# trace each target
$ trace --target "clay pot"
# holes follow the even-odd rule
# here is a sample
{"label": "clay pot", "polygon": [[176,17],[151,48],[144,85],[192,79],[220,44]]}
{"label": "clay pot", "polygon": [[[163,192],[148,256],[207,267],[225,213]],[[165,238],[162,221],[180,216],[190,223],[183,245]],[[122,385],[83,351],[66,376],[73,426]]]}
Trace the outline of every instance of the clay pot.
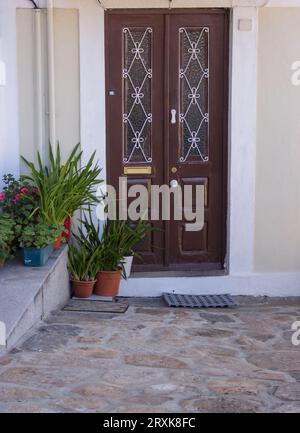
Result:
{"label": "clay pot", "polygon": [[120,283],[121,275],[121,271],[102,271],[97,274],[97,281],[95,285],[94,293],[99,296],[101,296],[114,297],[118,295],[118,292]]}
{"label": "clay pot", "polygon": [[53,244],[53,248],[55,251],[60,249],[61,248],[62,240],[62,235],[60,234],[55,240]]}
{"label": "clay pot", "polygon": [[97,280],[93,281],[84,281],[72,280],[72,287],[74,294],[75,297],[82,298],[88,298],[92,295],[94,286]]}

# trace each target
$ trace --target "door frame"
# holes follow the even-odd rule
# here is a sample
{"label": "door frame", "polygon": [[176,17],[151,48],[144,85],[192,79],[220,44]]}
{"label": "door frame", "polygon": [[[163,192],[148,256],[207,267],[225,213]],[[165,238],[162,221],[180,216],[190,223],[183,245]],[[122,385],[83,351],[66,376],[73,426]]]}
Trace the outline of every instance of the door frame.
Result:
{"label": "door frame", "polygon": [[[109,100],[108,90],[107,86],[109,71],[108,72],[109,59],[108,38],[105,36],[108,28],[108,17],[111,15],[138,15],[157,14],[164,15],[165,23],[165,47],[166,53],[169,42],[169,16],[181,14],[220,14],[224,15],[225,21],[225,27],[223,44],[224,60],[223,88],[224,92],[223,97],[224,102],[223,111],[223,129],[222,152],[222,168],[223,174],[222,179],[222,216],[221,263],[224,273],[228,272],[226,260],[228,231],[227,227],[228,207],[228,168],[229,162],[228,143],[229,139],[228,135],[229,129],[229,95],[230,45],[230,15],[231,9],[227,8],[219,8],[215,9],[205,8],[180,8],[176,9],[158,8],[134,8],[130,9],[109,9],[105,11],[104,16],[105,72],[105,101],[106,123],[106,177],[108,183],[110,178],[110,166],[109,162],[110,154],[109,144],[110,138],[110,117],[108,108]],[[169,113],[168,101],[169,81],[169,68],[168,55],[165,59],[164,90],[164,139],[167,144],[169,141],[169,127],[168,123]],[[167,145],[164,154],[164,183],[166,184],[169,167],[169,149]],[[170,227],[167,223],[165,226],[165,244],[168,245],[170,237]],[[178,271],[182,274],[194,274],[197,269],[189,271]],[[210,275],[219,274],[221,270],[217,269],[210,272]],[[171,272],[167,269],[158,272],[166,273]],[[165,250],[165,256],[169,254],[169,250]],[[157,271],[146,271],[151,274]],[[141,275],[140,271],[137,275]]]}

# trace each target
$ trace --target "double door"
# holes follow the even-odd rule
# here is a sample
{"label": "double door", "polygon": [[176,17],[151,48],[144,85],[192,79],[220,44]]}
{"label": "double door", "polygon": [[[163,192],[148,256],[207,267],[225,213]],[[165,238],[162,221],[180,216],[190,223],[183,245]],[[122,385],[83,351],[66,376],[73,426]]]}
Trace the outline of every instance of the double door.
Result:
{"label": "double door", "polygon": [[107,12],[106,17],[106,69],[107,161],[108,182],[118,190],[120,177],[126,176],[129,187],[133,185],[144,185],[151,196],[151,185],[202,185],[204,189],[204,225],[200,231],[186,231],[186,219],[176,220],[172,213],[169,221],[160,220],[151,222],[155,228],[137,248],[142,260],[135,260],[135,271],[174,270],[196,270],[221,269],[224,264],[226,225],[227,113],[228,65],[228,15],[225,10],[172,12],[148,11],[135,11]]}

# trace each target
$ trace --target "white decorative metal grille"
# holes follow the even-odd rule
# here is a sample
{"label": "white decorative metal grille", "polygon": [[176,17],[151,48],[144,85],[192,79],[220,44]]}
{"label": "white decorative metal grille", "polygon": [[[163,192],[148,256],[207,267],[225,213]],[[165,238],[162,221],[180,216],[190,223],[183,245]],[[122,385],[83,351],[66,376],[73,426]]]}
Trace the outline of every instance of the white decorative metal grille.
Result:
{"label": "white decorative metal grille", "polygon": [[206,163],[209,159],[208,131],[209,117],[209,100],[208,96],[209,88],[209,27],[202,27],[200,28],[179,28],[180,48],[180,67],[179,71],[180,85],[180,113],[179,117],[182,124],[181,133],[180,155],[179,162],[184,162],[191,160],[199,159]]}
{"label": "white decorative metal grille", "polygon": [[123,84],[124,88],[123,103],[123,123],[124,127],[123,164],[134,163],[148,163],[152,162],[151,136],[152,134],[152,117],[151,88],[152,70],[151,66],[152,60],[152,28],[123,28],[124,53],[123,56]]}

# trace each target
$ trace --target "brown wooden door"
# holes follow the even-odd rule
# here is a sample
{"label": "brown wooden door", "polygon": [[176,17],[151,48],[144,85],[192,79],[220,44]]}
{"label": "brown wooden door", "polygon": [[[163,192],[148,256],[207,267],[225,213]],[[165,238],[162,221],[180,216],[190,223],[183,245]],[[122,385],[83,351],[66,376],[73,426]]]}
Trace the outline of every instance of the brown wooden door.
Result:
{"label": "brown wooden door", "polygon": [[137,249],[144,260],[135,262],[135,271],[156,270],[186,270],[219,269],[224,266],[225,238],[227,145],[227,78],[228,16],[226,11],[167,11],[139,11],[109,12],[106,16],[106,79],[107,101],[107,159],[108,181],[118,189],[119,176],[127,176],[129,186],[136,184],[147,186],[150,194],[151,185],[168,185],[175,179],[181,186],[202,184],[205,188],[205,222],[202,231],[185,231],[185,221],[153,221],[154,230]]}

